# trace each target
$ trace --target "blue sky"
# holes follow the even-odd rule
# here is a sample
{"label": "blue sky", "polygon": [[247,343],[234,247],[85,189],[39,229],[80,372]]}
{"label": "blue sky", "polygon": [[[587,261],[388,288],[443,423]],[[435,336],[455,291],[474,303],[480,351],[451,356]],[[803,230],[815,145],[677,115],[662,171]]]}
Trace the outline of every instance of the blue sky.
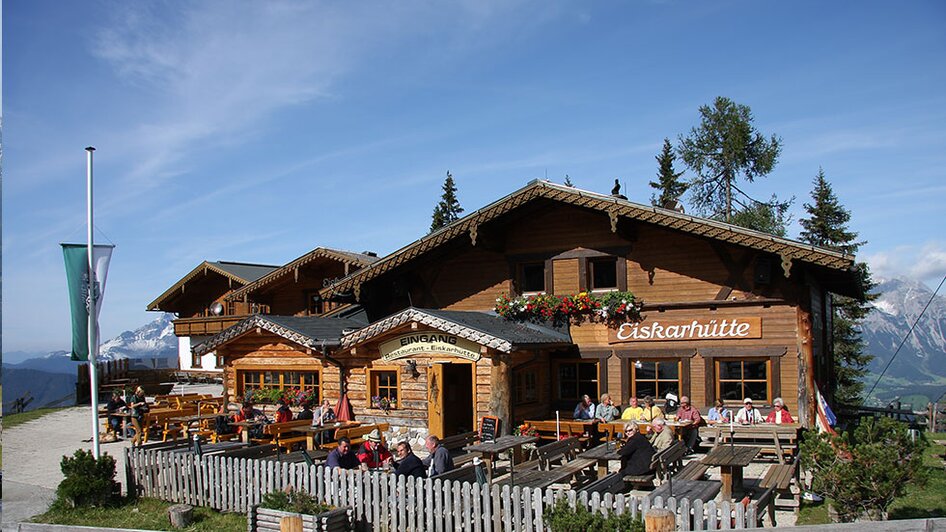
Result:
{"label": "blue sky", "polygon": [[540,177],[560,182],[567,173],[578,187],[606,193],[617,176],[631,200],[648,203],[662,139],[683,134],[698,123],[698,107],[721,95],[752,107],[759,131],[782,136],[784,151],[774,172],[749,188],[757,198],[796,196],[796,220],[820,166],[853,216],[852,226],[868,243],[859,255],[880,275],[911,275],[936,283],[946,272],[946,239],[942,233],[946,176],[946,5],[940,2],[458,2],[64,2],[18,0],[3,3],[3,351],[68,349],[69,320],[60,241],[85,241],[85,145],[96,146],[96,239],[116,244],[101,322],[104,339],[153,319],[144,306],[204,259],[282,264],[319,245],[385,254],[425,234],[447,169],[456,177],[461,203],[469,212]]}

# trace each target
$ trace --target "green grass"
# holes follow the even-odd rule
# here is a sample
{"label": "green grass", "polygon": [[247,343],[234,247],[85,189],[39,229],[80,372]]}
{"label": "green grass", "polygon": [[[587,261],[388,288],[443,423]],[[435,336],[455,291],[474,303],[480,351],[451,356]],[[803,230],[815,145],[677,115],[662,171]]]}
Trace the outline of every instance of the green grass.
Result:
{"label": "green grass", "polygon": [[[39,523],[153,530],[170,530],[167,509],[173,504],[155,499],[142,498],[135,502],[112,508],[90,508],[60,509],[54,508],[45,513],[33,518],[32,521]],[[177,530],[188,532],[225,532],[229,531],[242,532],[247,528],[246,516],[242,514],[220,513],[203,507],[194,507],[194,523],[189,527]]]}
{"label": "green grass", "polygon": [[11,414],[3,416],[3,428],[8,429],[16,426],[39,418],[47,414],[61,410],[61,408],[41,408],[34,410],[17,414]]}
{"label": "green grass", "polygon": [[[931,445],[926,451],[924,458],[924,464],[928,467],[929,477],[928,483],[924,487],[909,486],[905,495],[895,500],[889,509],[890,520],[941,517],[946,517],[946,470],[944,470],[942,455],[946,441],[946,434],[938,433],[931,436]],[[796,526],[826,524],[831,523],[828,508],[829,500],[818,504],[807,504],[803,502],[797,518]]]}

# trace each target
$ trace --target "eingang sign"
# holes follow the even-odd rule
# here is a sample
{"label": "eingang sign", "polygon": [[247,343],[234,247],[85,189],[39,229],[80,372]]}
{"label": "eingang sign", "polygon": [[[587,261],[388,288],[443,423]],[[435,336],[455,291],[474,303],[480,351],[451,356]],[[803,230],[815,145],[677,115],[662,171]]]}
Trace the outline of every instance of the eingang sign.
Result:
{"label": "eingang sign", "polygon": [[382,360],[388,361],[418,355],[436,355],[440,354],[453,356],[477,362],[481,357],[479,346],[473,342],[451,334],[441,333],[431,331],[408,334],[381,343],[379,347]]}
{"label": "eingang sign", "polygon": [[616,329],[609,329],[609,344],[646,341],[733,339],[762,338],[761,317],[750,317],[748,318],[699,319],[687,320],[679,319],[667,320],[657,319],[636,323],[623,323]]}

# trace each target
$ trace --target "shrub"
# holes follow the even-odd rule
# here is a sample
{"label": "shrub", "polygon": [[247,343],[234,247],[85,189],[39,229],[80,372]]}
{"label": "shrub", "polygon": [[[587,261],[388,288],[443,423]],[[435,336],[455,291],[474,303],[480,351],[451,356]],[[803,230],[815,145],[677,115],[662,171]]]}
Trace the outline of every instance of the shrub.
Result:
{"label": "shrub", "polygon": [[306,514],[319,514],[333,509],[334,507],[320,503],[308,493],[287,488],[287,490],[268,493],[264,495],[261,501],[260,507],[269,509]]}
{"label": "shrub", "polygon": [[928,444],[922,432],[916,439],[912,438],[906,425],[888,418],[865,418],[855,427],[836,436],[825,433],[807,436],[801,443],[801,464],[813,472],[813,489],[831,499],[840,520],[846,522],[862,516],[872,520],[887,520],[888,508],[895,498],[904,495],[907,485],[921,485],[925,483],[926,473],[922,466],[923,450]]}
{"label": "shrub", "polygon": [[597,512],[592,512],[580,505],[573,510],[565,499],[560,499],[554,506],[546,508],[542,514],[546,525],[552,532],[584,532],[588,531],[603,532],[644,532],[645,528],[642,519],[632,517],[629,513],[618,515],[611,514],[607,518]]}
{"label": "shrub", "polygon": [[116,502],[116,496],[118,485],[114,480],[116,472],[115,459],[107,454],[103,454],[97,461],[94,457],[92,451],[76,450],[72,458],[64,455],[61,461],[61,470],[65,477],[57,488],[57,504],[75,507],[80,506],[106,506]]}

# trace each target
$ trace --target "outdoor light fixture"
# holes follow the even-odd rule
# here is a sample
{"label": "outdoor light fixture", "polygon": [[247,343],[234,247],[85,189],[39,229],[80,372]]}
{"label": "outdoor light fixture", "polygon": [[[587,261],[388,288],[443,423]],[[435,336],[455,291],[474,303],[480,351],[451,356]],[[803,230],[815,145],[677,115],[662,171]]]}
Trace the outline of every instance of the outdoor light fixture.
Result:
{"label": "outdoor light fixture", "polygon": [[417,368],[417,364],[416,360],[407,360],[407,368],[414,379],[420,376],[420,373]]}
{"label": "outdoor light fixture", "polygon": [[642,367],[642,363],[639,361],[641,360],[635,360],[634,365],[634,367],[637,369],[641,369]]}

